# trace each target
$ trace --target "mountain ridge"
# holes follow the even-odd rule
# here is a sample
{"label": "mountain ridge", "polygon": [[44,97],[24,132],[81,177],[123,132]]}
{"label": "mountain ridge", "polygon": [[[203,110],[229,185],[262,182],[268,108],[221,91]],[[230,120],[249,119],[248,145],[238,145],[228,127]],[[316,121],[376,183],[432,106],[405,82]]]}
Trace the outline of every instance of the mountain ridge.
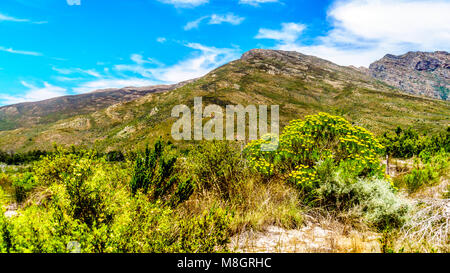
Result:
{"label": "mountain ridge", "polygon": [[[85,114],[99,110],[121,102],[125,102],[133,100],[151,93],[157,93],[169,91],[180,87],[195,80],[196,79],[169,85],[158,85],[142,87],[130,87],[101,89],[82,94],[62,96],[34,102],[26,102],[9,105],[0,106],[0,130],[4,130],[15,129],[26,126],[31,126],[43,122],[57,121],[61,119],[66,118],[80,114]],[[53,116],[56,112],[59,116]]]}
{"label": "mountain ridge", "polygon": [[350,67],[340,66],[329,61],[295,52],[267,50],[253,50],[243,54],[241,58],[224,65],[193,81],[166,92],[150,93],[133,100],[121,102],[95,111],[49,122],[42,122],[29,127],[24,127],[6,131],[0,131],[0,149],[18,151],[37,149],[50,149],[53,142],[63,145],[81,145],[91,147],[104,151],[115,149],[125,150],[139,148],[161,136],[170,139],[171,125],[177,120],[171,117],[171,110],[175,105],[184,104],[193,109],[193,97],[202,97],[204,105],[215,104],[224,107],[228,105],[280,105],[280,125],[284,127],[290,120],[321,112],[325,112],[342,116],[356,125],[363,126],[377,134],[399,126],[407,127],[413,125],[423,131],[438,131],[449,125],[450,104],[446,101],[406,94],[360,71]]}

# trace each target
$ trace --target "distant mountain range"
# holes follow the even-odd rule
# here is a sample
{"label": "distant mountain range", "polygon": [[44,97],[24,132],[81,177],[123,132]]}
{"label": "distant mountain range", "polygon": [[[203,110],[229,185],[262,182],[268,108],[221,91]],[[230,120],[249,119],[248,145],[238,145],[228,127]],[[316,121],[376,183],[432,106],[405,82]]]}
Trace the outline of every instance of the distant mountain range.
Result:
{"label": "distant mountain range", "polygon": [[433,98],[445,100],[450,100],[450,55],[448,52],[438,51],[433,53],[421,52],[409,52],[401,56],[387,55],[380,60],[370,65],[369,69],[371,76],[410,94],[427,96]]}
{"label": "distant mountain range", "polygon": [[[280,121],[282,126],[291,120],[322,111],[343,116],[355,124],[361,125],[377,134],[397,126],[413,126],[420,130],[436,131],[450,125],[450,104],[446,96],[446,100],[434,99],[438,95],[425,88],[439,83],[442,88],[432,89],[448,92],[448,53],[415,53],[416,57],[410,57],[411,53],[398,57],[389,55],[365,69],[341,66],[319,58],[295,52],[256,49],[245,53],[241,58],[216,69],[203,77],[176,85],[133,88],[111,89],[74,96],[69,96],[38,102],[0,107],[0,149],[21,151],[35,149],[49,149],[53,143],[83,145],[106,151],[113,149],[132,149],[142,146],[160,136],[170,138],[171,125],[176,120],[170,117],[174,105],[183,104],[193,107],[193,97],[202,96],[204,105],[215,104],[222,106],[241,104],[246,105],[253,104],[280,105]],[[417,89],[400,89],[416,85]],[[403,82],[401,86],[396,86],[396,80]],[[411,68],[418,72],[409,72]],[[439,61],[432,61],[430,56]]]}
{"label": "distant mountain range", "polygon": [[145,87],[128,87],[117,89],[104,89],[78,95],[72,95],[54,98],[36,102],[29,102],[0,107],[0,130],[7,130],[31,126],[38,124],[53,122],[58,120],[77,115],[90,113],[118,103],[130,101],[149,94],[169,91],[180,87],[191,81],[186,81],[178,84],[168,85],[160,85]]}

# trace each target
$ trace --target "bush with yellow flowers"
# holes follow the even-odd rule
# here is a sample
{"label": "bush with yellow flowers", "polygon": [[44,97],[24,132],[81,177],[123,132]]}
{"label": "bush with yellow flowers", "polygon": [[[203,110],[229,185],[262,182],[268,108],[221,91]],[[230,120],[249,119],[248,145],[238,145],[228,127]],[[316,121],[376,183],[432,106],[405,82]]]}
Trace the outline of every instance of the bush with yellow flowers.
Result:
{"label": "bush with yellow flowers", "polygon": [[249,164],[254,170],[267,175],[286,179],[297,187],[302,201],[308,205],[340,210],[347,210],[350,216],[364,220],[367,224],[382,230],[389,227],[398,227],[404,223],[409,207],[407,203],[398,196],[390,178],[385,176],[379,158],[384,148],[370,132],[363,128],[353,125],[343,118],[325,113],[314,115],[306,116],[304,120],[292,120],[280,135],[278,148],[274,151],[264,151],[261,145],[269,143],[267,138],[254,141],[248,144],[245,150]]}
{"label": "bush with yellow flowers", "polygon": [[288,176],[298,184],[302,184],[310,186],[312,186],[313,183],[317,182],[318,178],[317,173],[315,169],[305,165],[300,165],[296,167],[294,171],[292,171]]}
{"label": "bush with yellow flowers", "polygon": [[280,162],[280,156],[276,149],[277,147],[272,145],[276,142],[278,145],[278,138],[273,135],[268,134],[259,139],[251,142],[244,148],[244,153],[249,160],[248,161],[249,166],[254,170],[266,176],[271,176],[275,174],[275,165]]}
{"label": "bush with yellow flowers", "polygon": [[279,148],[274,151],[263,151],[260,145],[269,143],[269,138],[264,138],[249,143],[245,150],[250,166],[257,171],[269,175],[289,173],[290,180],[299,185],[309,185],[318,182],[315,170],[316,163],[327,159],[332,159],[338,167],[341,164],[356,177],[373,176],[380,176],[383,172],[378,156],[383,147],[372,133],[361,127],[353,125],[343,118],[325,113],[306,116],[304,120],[293,120],[284,130],[279,139]]}

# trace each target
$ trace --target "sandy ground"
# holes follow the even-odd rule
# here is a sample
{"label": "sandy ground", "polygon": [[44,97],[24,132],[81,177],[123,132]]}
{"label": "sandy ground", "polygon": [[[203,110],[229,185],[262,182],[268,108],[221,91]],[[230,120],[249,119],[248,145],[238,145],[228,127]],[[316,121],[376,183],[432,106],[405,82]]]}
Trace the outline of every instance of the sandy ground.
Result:
{"label": "sandy ground", "polygon": [[263,232],[257,232],[247,231],[233,237],[229,246],[231,251],[237,252],[254,253],[289,253],[334,252],[362,252],[367,253],[376,252],[380,252],[380,244],[379,242],[380,234],[369,232],[363,233],[349,230],[344,227],[339,226],[328,223],[326,224],[320,224],[310,223],[300,229],[292,230],[288,230],[275,226],[270,226]]}

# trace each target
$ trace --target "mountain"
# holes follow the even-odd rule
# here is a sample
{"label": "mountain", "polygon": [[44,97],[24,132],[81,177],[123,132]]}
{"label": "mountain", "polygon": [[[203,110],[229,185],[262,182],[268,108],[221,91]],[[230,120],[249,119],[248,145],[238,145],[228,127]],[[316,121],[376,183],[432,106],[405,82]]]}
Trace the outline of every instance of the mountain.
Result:
{"label": "mountain", "polygon": [[106,151],[114,149],[134,149],[143,146],[161,136],[170,139],[171,126],[177,120],[171,117],[172,108],[183,103],[193,109],[194,97],[203,97],[203,105],[216,104],[221,106],[241,104],[246,105],[280,105],[280,126],[285,125],[291,120],[321,111],[339,115],[378,134],[398,126],[406,127],[413,126],[422,131],[437,131],[449,125],[450,102],[409,95],[372,77],[364,71],[349,67],[343,67],[322,59],[293,52],[255,49],[244,54],[241,58],[216,69],[203,77],[166,92],[151,93],[133,100],[122,102],[91,112],[79,114],[55,121],[40,122],[30,126],[24,126],[11,130],[0,131],[0,149],[22,151],[34,149],[49,149],[53,143],[83,145]]}
{"label": "mountain", "polygon": [[370,65],[369,69],[370,73],[373,77],[402,90],[408,93],[416,95],[421,95],[444,100],[450,100],[450,56],[449,52],[438,51],[434,52],[409,52],[403,55],[397,56],[388,54],[380,60]]}
{"label": "mountain", "polygon": [[23,127],[27,127],[39,124],[44,124],[54,122],[77,115],[91,113],[117,103],[130,101],[149,94],[169,91],[182,86],[190,81],[172,85],[160,85],[145,87],[128,87],[117,89],[106,89],[98,90],[88,93],[78,95],[64,96],[36,102],[32,102],[22,103],[0,107],[0,130],[9,130]]}

